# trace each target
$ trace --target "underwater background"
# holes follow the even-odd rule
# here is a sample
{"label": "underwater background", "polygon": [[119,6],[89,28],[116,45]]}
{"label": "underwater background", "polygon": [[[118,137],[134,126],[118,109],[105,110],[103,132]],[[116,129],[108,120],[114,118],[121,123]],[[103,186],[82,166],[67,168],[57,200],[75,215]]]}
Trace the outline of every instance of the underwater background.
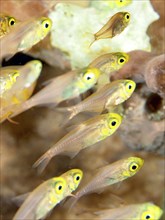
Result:
{"label": "underwater background", "polygon": [[[47,16],[53,21],[51,32],[44,39],[27,51],[17,53],[13,56],[1,57],[1,67],[25,64],[29,61],[39,59],[43,65],[42,72],[38,80],[33,94],[37,93],[52,78],[63,74],[73,69],[83,68],[100,55],[117,51],[127,52],[130,56],[130,60],[120,69],[111,74],[111,81],[119,79],[133,79],[137,85],[134,94],[121,106],[124,117],[123,123],[113,135],[89,148],[82,151],[72,159],[66,156],[59,155],[52,160],[40,176],[32,166],[37,159],[42,155],[54,144],[70,131],[73,127],[92,117],[92,114],[82,113],[68,121],[65,113],[52,105],[34,107],[12,118],[13,122],[6,120],[1,124],[0,178],[1,186],[0,190],[1,210],[0,216],[2,220],[12,219],[18,208],[18,204],[13,201],[14,197],[31,191],[47,179],[60,175],[70,169],[77,168],[83,170],[85,176],[91,176],[96,169],[124,158],[136,156],[144,159],[144,165],[136,175],[120,183],[107,187],[102,193],[92,193],[81,198],[70,211],[63,201],[45,219],[92,219],[92,213],[96,210],[115,208],[123,205],[148,202],[152,202],[165,211],[165,128],[165,20],[165,2],[161,0],[133,0],[127,5],[120,6],[107,3],[113,1],[80,0],[75,1],[21,0],[0,0],[0,13],[4,13],[14,17],[21,21],[25,21],[34,17]],[[132,17],[130,24],[126,30],[115,38],[96,41],[89,49],[90,43],[94,33],[104,24],[106,19],[119,11],[129,11]],[[63,102],[60,106],[64,107],[75,104],[92,94],[94,90],[90,89],[85,93],[81,94],[79,98]],[[161,219],[165,218],[164,214]]]}

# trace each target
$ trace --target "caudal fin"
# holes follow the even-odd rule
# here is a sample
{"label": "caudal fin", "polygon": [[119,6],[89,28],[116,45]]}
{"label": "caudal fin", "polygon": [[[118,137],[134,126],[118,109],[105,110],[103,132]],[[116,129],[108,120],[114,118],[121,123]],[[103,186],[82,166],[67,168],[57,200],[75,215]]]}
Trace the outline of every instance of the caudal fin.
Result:
{"label": "caudal fin", "polygon": [[41,174],[44,170],[50,161],[51,159],[52,158],[46,153],[38,159],[33,165],[33,168],[37,168],[39,174]]}
{"label": "caudal fin", "polygon": [[58,108],[54,109],[56,110],[63,113],[64,115],[63,123],[61,124],[61,128],[62,127],[67,124],[69,120],[70,120],[74,117],[79,113],[77,110],[76,106],[71,106],[73,107],[62,108]]}
{"label": "caudal fin", "polygon": [[89,47],[90,48],[96,40],[95,38],[90,44]]}

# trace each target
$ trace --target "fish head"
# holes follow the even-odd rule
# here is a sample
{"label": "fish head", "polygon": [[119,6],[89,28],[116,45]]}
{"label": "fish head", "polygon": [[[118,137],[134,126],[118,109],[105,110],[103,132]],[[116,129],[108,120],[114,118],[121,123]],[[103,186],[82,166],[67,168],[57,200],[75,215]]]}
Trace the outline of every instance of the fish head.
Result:
{"label": "fish head", "polygon": [[8,16],[7,18],[8,22],[8,26],[11,27],[15,25],[17,21],[14,17],[12,17]]}
{"label": "fish head", "polygon": [[123,23],[125,27],[129,24],[131,16],[129,12],[123,12]]}
{"label": "fish head", "polygon": [[38,60],[34,60],[29,62],[25,65],[25,68],[28,70],[27,73],[25,87],[30,87],[38,78],[41,72],[42,68],[42,63]]}
{"label": "fish head", "polygon": [[50,32],[52,25],[52,20],[49,18],[45,17],[41,17],[39,20],[39,25],[37,33],[38,33],[38,37],[41,39],[44,39],[42,38],[46,37],[46,35]]}
{"label": "fish head", "polygon": [[68,187],[70,191],[71,192],[76,190],[80,183],[82,179],[83,175],[83,171],[79,169],[72,169],[68,171],[61,176],[65,177],[66,181],[68,185]]}
{"label": "fish head", "polygon": [[116,113],[111,113],[107,114],[107,119],[108,127],[110,131],[111,135],[112,134],[117,130],[120,125],[122,121],[122,116]]}
{"label": "fish head", "polygon": [[17,36],[20,35],[19,38],[21,38],[16,40],[19,41],[17,48],[18,51],[28,50],[33,46],[46,37],[49,32],[50,31],[52,26],[52,20],[46,17],[41,17],[41,18],[29,20],[30,21],[23,22],[22,21],[20,25],[17,25],[17,31],[15,32],[18,32]]}
{"label": "fish head", "polygon": [[117,70],[121,68],[122,66],[128,62],[130,57],[129,54],[122,52],[118,52],[113,54],[116,56],[116,68],[115,69]]}
{"label": "fish head", "polygon": [[0,15],[0,29],[1,27],[0,33],[0,37],[2,37],[11,30],[9,29],[11,28],[17,23],[17,19],[13,17],[7,15],[1,14]]}
{"label": "fish head", "polygon": [[95,68],[86,67],[88,68],[84,68],[81,73],[81,79],[83,83],[86,88],[90,88],[95,85],[99,78],[101,73],[99,69]]}
{"label": "fish head", "polygon": [[123,170],[122,175],[126,177],[130,177],[134,175],[140,170],[144,163],[144,160],[142,158],[134,157],[129,157],[125,162],[123,166],[124,167]]}
{"label": "fish head", "polygon": [[121,87],[120,98],[123,100],[121,101],[125,101],[131,96],[134,91],[136,87],[136,83],[132,80],[125,80],[121,81]]}
{"label": "fish head", "polygon": [[67,183],[65,179],[64,178],[60,176],[61,177],[55,177],[52,179],[52,183],[51,183],[54,190],[53,191],[52,195],[50,195],[51,202],[54,204],[57,202],[62,200],[66,195],[67,190],[68,186],[67,188]]}
{"label": "fish head", "polygon": [[155,205],[151,203],[145,203],[144,205],[144,209],[143,209],[141,214],[140,219],[145,220],[157,220],[161,218],[159,217],[161,217],[163,213],[162,209]]}

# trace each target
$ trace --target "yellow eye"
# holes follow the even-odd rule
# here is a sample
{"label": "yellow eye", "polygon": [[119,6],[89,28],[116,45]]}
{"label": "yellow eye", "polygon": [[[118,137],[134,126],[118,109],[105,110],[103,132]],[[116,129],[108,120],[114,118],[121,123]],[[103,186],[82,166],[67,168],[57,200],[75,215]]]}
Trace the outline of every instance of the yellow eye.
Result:
{"label": "yellow eye", "polygon": [[82,177],[83,176],[79,173],[78,173],[74,175],[74,183],[77,184],[81,181]]}
{"label": "yellow eye", "polygon": [[114,128],[118,125],[118,121],[116,119],[112,119],[111,121],[110,119],[109,126],[110,128]]}
{"label": "yellow eye", "polygon": [[116,4],[120,7],[126,6],[127,5],[131,3],[133,1],[131,0],[116,0]]}
{"label": "yellow eye", "polygon": [[46,19],[42,21],[42,25],[45,30],[49,31],[52,25],[52,23],[50,19]]}
{"label": "yellow eye", "polygon": [[11,26],[15,25],[16,21],[14,18],[10,18],[9,21],[9,26]]}
{"label": "yellow eye", "polygon": [[129,21],[130,19],[130,14],[128,13],[126,13],[124,17],[126,21]]}
{"label": "yellow eye", "polygon": [[91,82],[95,81],[95,74],[93,72],[89,72],[85,74],[84,73],[83,79],[87,82]]}
{"label": "yellow eye", "polygon": [[134,162],[130,164],[129,168],[131,172],[135,172],[139,167],[140,166],[136,163]]}
{"label": "yellow eye", "polygon": [[150,211],[146,211],[142,213],[141,219],[144,220],[154,220],[154,215],[151,211],[149,212]]}
{"label": "yellow eye", "polygon": [[55,186],[55,190],[57,194],[61,194],[64,190],[65,184],[65,182],[60,181],[56,183]]}
{"label": "yellow eye", "polygon": [[95,84],[100,75],[100,70],[96,68],[84,68],[82,71],[82,78],[85,83],[91,85],[91,84]]}
{"label": "yellow eye", "polygon": [[121,65],[122,65],[126,62],[126,58],[124,57],[120,57],[118,60],[118,64]]}
{"label": "yellow eye", "polygon": [[124,2],[124,0],[116,0],[116,4],[119,6],[122,6]]}
{"label": "yellow eye", "polygon": [[132,94],[135,89],[136,85],[134,81],[127,81],[125,86],[126,90],[126,91],[128,94]]}

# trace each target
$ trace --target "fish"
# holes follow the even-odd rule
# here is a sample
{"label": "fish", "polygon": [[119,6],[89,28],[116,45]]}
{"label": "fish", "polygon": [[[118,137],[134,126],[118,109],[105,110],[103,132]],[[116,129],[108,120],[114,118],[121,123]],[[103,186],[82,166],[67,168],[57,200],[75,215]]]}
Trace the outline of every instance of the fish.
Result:
{"label": "fish", "polygon": [[20,104],[27,100],[30,97],[34,90],[36,83],[37,80],[41,72],[42,68],[42,63],[38,60],[33,60],[22,66],[16,67],[17,68],[13,71],[14,75],[10,82],[10,70],[14,70],[13,69],[13,67],[7,67],[1,68],[2,72],[1,70],[2,75],[0,75],[0,81],[1,85],[3,85],[1,92],[0,101],[1,107],[0,122],[2,122],[15,112]]}
{"label": "fish", "polygon": [[46,181],[41,184],[30,193],[27,196],[21,207],[19,208],[14,217],[13,220],[28,219],[34,220],[33,219],[37,220],[45,218],[55,206],[68,196],[72,196],[72,192],[77,189],[80,183],[83,176],[83,174],[82,170],[78,169],[74,169],[70,170],[58,177],[54,177]]}
{"label": "fish", "polygon": [[108,75],[109,73],[120,69],[123,65],[129,61],[129,54],[122,52],[116,52],[112,53],[109,53],[102,55],[98,57],[89,64],[89,67],[94,67],[100,69],[100,71]]}
{"label": "fish", "polygon": [[66,117],[69,121],[71,119],[81,112],[93,112],[100,113],[104,111],[105,109],[108,110],[113,106],[119,105],[120,104],[127,100],[131,96],[134,91],[136,87],[136,83],[134,81],[130,80],[116,80],[112,82],[107,84],[99,90],[89,96],[81,102],[76,105],[65,108],[58,108],[57,110],[64,112],[65,112],[65,115],[68,114]]}
{"label": "fish", "polygon": [[130,18],[131,16],[129,12],[119,12],[115,14],[109,19],[109,20],[98,32],[94,34],[94,39],[89,46],[90,47],[96,41],[100,39],[103,39],[112,38],[121,33],[128,25],[130,21]]}
{"label": "fish", "polygon": [[26,21],[18,23],[6,36],[0,39],[1,52],[0,57],[1,58],[2,58],[8,55],[13,55],[18,52],[24,51],[26,52],[33,46],[46,37],[50,31],[52,26],[52,20],[46,17],[39,17],[41,18],[36,18]]}
{"label": "fish", "polygon": [[72,158],[76,156],[80,151],[92,145],[105,139],[113,134],[117,129],[120,125],[122,121],[122,117],[118,114],[114,113],[106,113],[108,114],[104,114],[97,116],[96,116],[82,123],[72,130],[61,139],[55,144],[44,154],[35,162],[33,166],[34,168],[38,167],[38,171],[41,173],[45,168],[53,157],[59,155],[64,155],[68,156]]}
{"label": "fish", "polygon": [[16,18],[5,14],[0,13],[0,38],[4,37],[6,34],[10,32],[11,28],[15,26],[15,25],[18,21]]}
{"label": "fish", "polygon": [[89,67],[94,67],[100,69],[101,73],[102,73],[99,78],[97,85],[97,90],[102,87],[106,84],[110,82],[110,78],[113,72],[118,70],[122,68],[124,64],[126,64],[129,60],[129,56],[127,53],[121,52],[117,52],[113,53],[109,53],[102,55],[98,57],[89,64]]}
{"label": "fish", "polygon": [[132,220],[159,220],[161,217],[163,213],[163,210],[159,207],[149,202],[145,202],[147,203],[136,204],[132,204],[124,206],[122,206],[118,208],[111,209],[107,209],[95,212],[95,216],[97,216],[95,219],[95,217],[91,219],[106,220],[119,220],[123,219]]}
{"label": "fish", "polygon": [[137,157],[130,157],[128,158],[119,160],[111,164],[109,164],[100,168],[93,172],[90,179],[88,178],[84,183],[81,188],[77,191],[74,198],[70,198],[67,202],[66,205],[67,207],[67,203],[71,208],[76,203],[79,198],[83,196],[94,192],[98,192],[106,187],[111,185],[122,181],[134,175],[140,170],[144,163],[144,159]]}
{"label": "fish", "polygon": [[17,115],[33,107],[38,105],[42,105],[53,104],[54,107],[63,101],[74,98],[85,92],[94,86],[98,80],[98,79],[100,75],[100,70],[96,68],[89,68],[87,67],[85,68],[71,71],[64,74],[60,76],[54,78],[50,80],[49,84],[47,85],[37,93],[24,103],[23,103],[17,111]]}

